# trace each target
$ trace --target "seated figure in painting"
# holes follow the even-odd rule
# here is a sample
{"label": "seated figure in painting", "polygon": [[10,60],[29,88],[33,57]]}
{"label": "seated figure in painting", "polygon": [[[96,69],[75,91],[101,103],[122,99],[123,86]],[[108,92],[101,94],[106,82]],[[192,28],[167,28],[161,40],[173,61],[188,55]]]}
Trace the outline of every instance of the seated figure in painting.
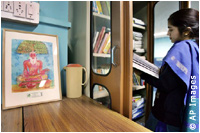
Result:
{"label": "seated figure in painting", "polygon": [[35,87],[40,84],[42,80],[45,82],[44,86],[41,87],[47,88],[50,87],[51,80],[48,79],[48,75],[46,74],[49,70],[50,69],[46,69],[42,70],[42,68],[43,62],[41,60],[37,60],[36,53],[34,52],[30,52],[29,57],[30,55],[29,59],[24,61],[23,63],[24,71],[23,69],[23,74],[19,76],[18,75],[17,82],[18,82],[20,87],[34,88]]}

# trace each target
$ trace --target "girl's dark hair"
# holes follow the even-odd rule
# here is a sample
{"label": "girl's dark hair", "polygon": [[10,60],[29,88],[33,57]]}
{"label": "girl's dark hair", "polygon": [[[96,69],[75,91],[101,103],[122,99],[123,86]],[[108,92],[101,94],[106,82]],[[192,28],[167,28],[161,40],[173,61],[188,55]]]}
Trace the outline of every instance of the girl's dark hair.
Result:
{"label": "girl's dark hair", "polygon": [[[196,10],[191,8],[186,8],[188,9],[182,9],[177,11],[170,15],[169,19],[168,17],[168,22],[172,25],[178,27],[178,29],[181,35],[184,31],[190,30],[190,32],[189,37],[190,37],[196,40],[196,41],[199,46],[199,11]],[[192,29],[188,29],[189,26]]]}

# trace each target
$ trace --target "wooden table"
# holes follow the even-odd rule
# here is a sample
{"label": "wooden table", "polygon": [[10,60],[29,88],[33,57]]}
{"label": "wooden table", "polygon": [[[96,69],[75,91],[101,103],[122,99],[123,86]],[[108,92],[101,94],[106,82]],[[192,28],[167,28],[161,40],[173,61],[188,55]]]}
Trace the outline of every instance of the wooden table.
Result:
{"label": "wooden table", "polygon": [[70,131],[75,132],[97,132],[95,131],[102,132],[110,132],[108,131],[117,132],[136,132],[134,131],[141,132],[146,132],[151,131],[144,127],[134,122],[118,113],[108,109],[95,101],[83,95],[82,97],[74,99],[64,98],[60,101],[29,106],[25,107],[7,110],[1,111],[1,130],[5,132],[5,131],[9,131],[22,132],[22,131],[29,132],[66,132]]}

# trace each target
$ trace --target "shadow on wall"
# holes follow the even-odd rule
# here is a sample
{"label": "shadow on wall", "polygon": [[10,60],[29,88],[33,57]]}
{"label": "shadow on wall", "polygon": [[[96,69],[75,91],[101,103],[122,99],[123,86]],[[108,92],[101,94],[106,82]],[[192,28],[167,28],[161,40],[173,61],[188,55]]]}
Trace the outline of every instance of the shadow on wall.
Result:
{"label": "shadow on wall", "polygon": [[68,64],[71,64],[69,63],[74,64],[76,59],[75,55],[79,54],[76,52],[76,48],[77,40],[73,39],[74,40],[70,40],[68,46]]}

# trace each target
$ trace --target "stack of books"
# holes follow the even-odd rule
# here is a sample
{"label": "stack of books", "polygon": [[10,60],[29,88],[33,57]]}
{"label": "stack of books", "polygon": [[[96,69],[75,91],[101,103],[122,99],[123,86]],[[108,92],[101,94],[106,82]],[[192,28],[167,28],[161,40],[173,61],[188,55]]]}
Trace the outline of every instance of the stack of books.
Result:
{"label": "stack of books", "polygon": [[142,55],[146,52],[145,51],[143,47],[143,40],[142,42],[143,37],[142,33],[134,31],[133,32],[133,48],[134,52],[140,55]]}
{"label": "stack of books", "polygon": [[93,40],[93,53],[106,54],[110,53],[111,45],[111,36],[110,29],[103,26],[100,32],[99,31],[95,32],[95,34]]}
{"label": "stack of books", "polygon": [[133,18],[133,26],[141,29],[145,29],[145,25],[146,26],[144,22],[142,20],[135,18]]}
{"label": "stack of books", "polygon": [[134,120],[144,115],[144,98],[143,97],[139,95],[140,96],[134,96],[132,99],[132,120]]}
{"label": "stack of books", "polygon": [[[134,52],[138,54],[139,55],[144,55],[145,53],[145,49],[143,47],[143,35],[142,33],[137,31],[137,33],[134,29],[133,34],[133,48]],[[133,18],[133,26],[138,28],[141,29],[145,29],[145,24],[142,20],[135,18]]]}
{"label": "stack of books", "polygon": [[96,13],[105,15],[109,16],[110,14],[110,2],[108,1],[93,1],[93,12],[97,12]]}

